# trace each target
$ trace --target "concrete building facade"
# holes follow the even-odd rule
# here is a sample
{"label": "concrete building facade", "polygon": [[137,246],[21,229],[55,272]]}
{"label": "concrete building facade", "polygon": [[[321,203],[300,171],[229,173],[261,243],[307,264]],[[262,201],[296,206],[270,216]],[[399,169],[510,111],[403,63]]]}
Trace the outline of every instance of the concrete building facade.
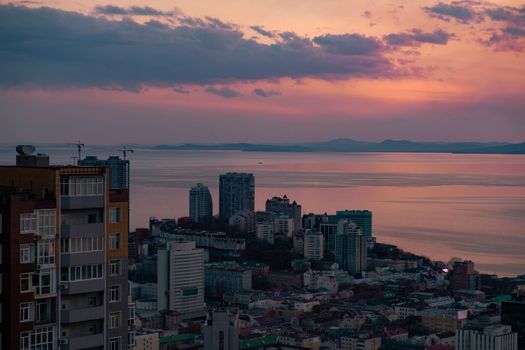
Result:
{"label": "concrete building facade", "polygon": [[366,239],[363,235],[361,229],[353,222],[347,219],[343,219],[338,222],[338,226],[336,238],[335,251],[335,259],[342,270],[344,270],[353,275],[366,273],[367,267],[367,248]]}
{"label": "concrete building facade", "polygon": [[456,339],[455,350],[518,350],[518,335],[516,332],[512,332],[511,326],[505,325],[476,326],[468,326],[456,331]]}
{"label": "concrete building facade", "polygon": [[157,285],[159,289],[157,293],[159,310],[179,311],[183,318],[190,318],[199,316],[203,313],[204,303],[204,250],[200,248],[196,248],[195,241],[189,241],[185,242],[177,241],[166,242],[166,249],[158,251],[157,263],[158,279]]}
{"label": "concrete building facade", "polygon": [[[128,331],[127,241],[129,225],[129,188],[111,188],[109,167],[103,166],[52,166],[38,160],[37,166],[6,166],[0,168],[0,184],[8,188],[1,196],[2,234],[0,240],[3,252],[1,265],[2,289],[10,289],[0,295],[0,304],[10,306],[3,309],[3,317],[13,322],[2,322],[0,330],[2,334],[2,348],[11,349],[37,348],[42,349],[128,349],[128,336],[133,344],[133,333]],[[30,161],[30,155],[24,155],[24,161]],[[9,252],[2,247],[9,243]]]}
{"label": "concrete building facade", "polygon": [[324,256],[324,237],[321,232],[312,230],[310,230],[304,233],[304,257],[311,260],[322,260]]}
{"label": "concrete building facade", "polygon": [[219,176],[219,217],[224,220],[228,220],[234,214],[242,210],[248,210],[254,212],[255,206],[255,182],[253,174],[245,173],[226,173]]}
{"label": "concrete building facade", "polygon": [[193,222],[198,223],[207,222],[211,220],[213,216],[213,209],[212,198],[208,187],[200,183],[192,186],[189,192],[189,215]]}

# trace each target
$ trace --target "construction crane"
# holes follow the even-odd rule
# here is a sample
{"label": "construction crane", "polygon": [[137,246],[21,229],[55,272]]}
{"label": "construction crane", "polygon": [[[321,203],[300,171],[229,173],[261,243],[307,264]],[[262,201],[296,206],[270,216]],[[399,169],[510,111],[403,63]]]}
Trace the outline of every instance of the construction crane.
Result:
{"label": "construction crane", "polygon": [[67,145],[73,145],[77,147],[78,155],[77,161],[77,165],[78,165],[78,161],[82,159],[81,156],[82,148],[86,147],[85,146],[84,144],[79,141],[76,143],[67,143]]}
{"label": "construction crane", "polygon": [[129,149],[124,146],[122,147],[124,148],[117,150],[121,152],[122,152],[123,158],[125,161],[127,157],[127,155],[128,151],[130,153],[134,153],[134,150],[133,149]]}

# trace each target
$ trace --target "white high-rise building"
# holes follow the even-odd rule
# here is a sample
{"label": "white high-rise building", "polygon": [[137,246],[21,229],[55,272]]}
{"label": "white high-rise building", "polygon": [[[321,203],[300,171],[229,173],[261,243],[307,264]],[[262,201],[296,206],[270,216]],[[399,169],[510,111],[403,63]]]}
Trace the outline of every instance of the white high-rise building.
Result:
{"label": "white high-rise building", "polygon": [[338,225],[335,246],[335,259],[342,269],[353,275],[357,274],[361,274],[366,271],[367,255],[367,247],[366,240],[362,233],[362,230],[354,223],[348,219],[343,219],[338,222]]}
{"label": "white high-rise building", "polygon": [[195,241],[182,242],[178,241],[173,241],[166,244],[166,250],[159,250],[158,255],[157,267],[158,271],[158,290],[157,294],[159,310],[167,310],[180,312],[183,318],[189,318],[203,313],[204,301],[204,250],[200,248],[196,248]]}
{"label": "white high-rise building", "polygon": [[324,255],[324,237],[321,232],[317,231],[313,231],[309,230],[304,235],[304,257],[311,260],[319,260],[323,259]]}
{"label": "white high-rise building", "polygon": [[462,329],[456,330],[456,339],[455,350],[518,350],[518,336],[517,332],[512,332],[511,326],[507,325],[496,324],[494,325],[483,326],[475,325],[469,325]]}
{"label": "white high-rise building", "polygon": [[189,215],[193,222],[199,223],[210,220],[213,215],[212,208],[213,210],[212,202],[212,198],[208,187],[200,183],[198,183],[191,188],[189,192]]}

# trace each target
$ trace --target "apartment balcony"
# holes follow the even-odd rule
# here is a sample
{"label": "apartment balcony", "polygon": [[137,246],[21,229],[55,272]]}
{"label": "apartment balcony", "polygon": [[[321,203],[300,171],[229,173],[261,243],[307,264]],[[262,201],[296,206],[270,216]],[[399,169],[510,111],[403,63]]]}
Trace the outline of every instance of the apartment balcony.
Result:
{"label": "apartment balcony", "polygon": [[79,309],[65,310],[61,310],[61,323],[72,323],[93,320],[100,319],[104,318],[104,306],[94,306],[96,307],[91,307]]}
{"label": "apartment balcony", "polygon": [[63,267],[84,265],[93,264],[104,263],[104,251],[94,251],[96,252],[76,253],[61,253],[61,264]]}
{"label": "apartment balcony", "polygon": [[61,238],[73,238],[93,236],[103,236],[105,231],[105,227],[104,223],[91,223],[87,224],[61,224]]}
{"label": "apartment balcony", "polygon": [[91,348],[104,346],[104,337],[103,333],[97,333],[95,334],[79,336],[73,336],[66,338],[61,338],[60,342],[61,346],[61,350],[71,350]]}
{"label": "apartment balcony", "polygon": [[80,281],[68,282],[61,282],[60,285],[61,294],[66,295],[86,293],[92,292],[103,291],[105,287],[104,279],[95,279],[91,280]]}
{"label": "apartment balcony", "polygon": [[61,196],[61,209],[64,210],[78,209],[97,208],[104,208],[104,196],[100,195],[101,196]]}

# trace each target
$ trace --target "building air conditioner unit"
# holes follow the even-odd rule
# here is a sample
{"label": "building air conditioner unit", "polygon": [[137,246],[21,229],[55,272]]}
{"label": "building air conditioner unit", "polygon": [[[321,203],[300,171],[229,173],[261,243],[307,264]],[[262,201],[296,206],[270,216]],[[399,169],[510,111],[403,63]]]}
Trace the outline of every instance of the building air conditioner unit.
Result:
{"label": "building air conditioner unit", "polygon": [[69,343],[69,338],[61,338],[60,341],[60,345],[68,345]]}

